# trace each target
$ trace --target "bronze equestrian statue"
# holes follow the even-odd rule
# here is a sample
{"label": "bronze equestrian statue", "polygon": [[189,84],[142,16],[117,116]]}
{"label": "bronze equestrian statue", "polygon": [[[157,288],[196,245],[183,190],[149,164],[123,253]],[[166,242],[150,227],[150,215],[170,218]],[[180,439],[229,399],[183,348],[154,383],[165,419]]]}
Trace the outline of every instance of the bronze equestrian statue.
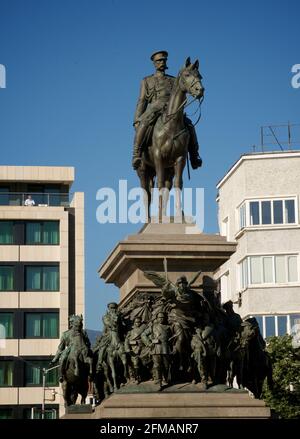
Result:
{"label": "bronze equestrian statue", "polygon": [[[182,189],[183,183],[182,176],[189,152],[192,168],[197,169],[202,163],[198,152],[199,148],[194,127],[190,120],[184,115],[184,107],[186,103],[186,95],[189,94],[200,101],[204,95],[204,88],[201,82],[202,78],[198,70],[199,64],[198,60],[193,63],[187,59],[177,78],[164,74],[167,67],[166,62],[168,53],[164,51],[154,53],[151,57],[156,69],[156,73],[143,79],[134,121],[136,132],[134,141],[133,162],[133,168],[136,169],[141,183],[141,187],[146,191],[148,198],[148,216],[151,199],[151,190],[154,186],[154,179],[157,178],[157,186],[160,191],[164,188],[171,190],[172,186],[176,189]],[[163,207],[162,195],[159,202],[160,213]]]}
{"label": "bronze equestrian statue", "polygon": [[83,329],[83,319],[81,315],[74,315],[69,318],[71,328],[63,333],[58,348],[57,352],[50,364],[52,365],[59,361],[61,372],[61,379],[64,399],[66,407],[76,403],[78,394],[81,394],[81,404],[84,404],[88,392],[89,382],[89,378],[92,374],[92,367],[93,355],[90,346],[90,342],[86,333]]}

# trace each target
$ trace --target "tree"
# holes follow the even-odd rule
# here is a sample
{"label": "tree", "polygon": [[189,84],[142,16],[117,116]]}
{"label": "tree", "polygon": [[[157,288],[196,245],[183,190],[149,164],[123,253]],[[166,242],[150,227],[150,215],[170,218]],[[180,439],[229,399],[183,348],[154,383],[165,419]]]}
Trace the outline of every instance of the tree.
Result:
{"label": "tree", "polygon": [[268,389],[266,385],[264,385],[263,394],[263,398],[270,407],[281,418],[300,418],[300,348],[294,348],[292,345],[292,336],[288,335],[277,337],[271,337],[267,339],[267,350],[269,353],[272,361],[274,386],[273,390]]}

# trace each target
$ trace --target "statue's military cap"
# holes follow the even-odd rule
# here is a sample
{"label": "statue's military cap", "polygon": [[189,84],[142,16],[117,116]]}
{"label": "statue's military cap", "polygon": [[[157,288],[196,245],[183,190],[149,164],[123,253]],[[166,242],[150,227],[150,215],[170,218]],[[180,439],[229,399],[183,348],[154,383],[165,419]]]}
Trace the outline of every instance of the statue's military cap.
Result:
{"label": "statue's military cap", "polygon": [[159,51],[157,51],[152,54],[150,58],[153,61],[155,61],[155,58],[163,59],[167,59],[168,57],[168,52],[163,50]]}

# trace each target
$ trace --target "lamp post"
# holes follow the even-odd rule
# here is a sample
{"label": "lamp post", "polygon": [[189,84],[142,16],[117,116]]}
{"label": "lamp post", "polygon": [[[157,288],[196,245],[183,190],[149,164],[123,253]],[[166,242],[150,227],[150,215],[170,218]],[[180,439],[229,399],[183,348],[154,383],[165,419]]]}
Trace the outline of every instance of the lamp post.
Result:
{"label": "lamp post", "polygon": [[43,393],[42,406],[42,419],[46,418],[45,417],[45,396],[46,378],[46,374],[50,371],[59,367],[59,364],[48,369],[44,368],[42,370],[43,377],[42,378]]}

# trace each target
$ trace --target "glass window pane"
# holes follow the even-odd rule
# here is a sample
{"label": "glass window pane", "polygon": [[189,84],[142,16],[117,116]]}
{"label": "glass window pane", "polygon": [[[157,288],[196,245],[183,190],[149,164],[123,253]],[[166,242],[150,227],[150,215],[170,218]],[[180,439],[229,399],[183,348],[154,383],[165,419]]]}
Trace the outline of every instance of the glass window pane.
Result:
{"label": "glass window pane", "polygon": [[259,224],[259,202],[250,202],[250,223],[251,225],[255,225]]}
{"label": "glass window pane", "polygon": [[27,222],[26,225],[26,244],[37,244],[42,243],[42,238],[41,223],[37,222]]}
{"label": "glass window pane", "polygon": [[290,318],[291,331],[293,331],[293,327],[296,325],[299,325],[300,327],[300,314],[292,314],[291,313]]}
{"label": "glass window pane", "polygon": [[26,370],[25,379],[25,384],[26,386],[37,385],[42,384],[42,374],[40,368],[40,362],[36,361],[30,361],[30,363],[26,363],[25,370]]}
{"label": "glass window pane", "polygon": [[1,312],[0,315],[0,338],[12,338],[13,336],[13,313],[5,313]]}
{"label": "glass window pane", "polygon": [[7,187],[0,187],[0,205],[9,205],[9,188]]}
{"label": "glass window pane", "polygon": [[39,313],[26,313],[25,316],[25,337],[27,338],[40,337],[42,336],[41,329],[41,314]]}
{"label": "glass window pane", "polygon": [[245,204],[243,204],[240,208],[239,210],[240,214],[240,229],[245,227],[246,225],[246,211]]}
{"label": "glass window pane", "polygon": [[[27,362],[25,368],[26,372],[25,375],[25,386],[41,386],[43,379],[43,371],[42,373],[43,368],[48,369],[49,365],[49,361],[41,360],[30,360],[30,362]],[[46,373],[46,386],[58,386],[58,367]]]}
{"label": "glass window pane", "polygon": [[263,282],[266,283],[270,283],[274,282],[273,269],[273,258],[271,257],[263,257]]}
{"label": "glass window pane", "polygon": [[43,316],[43,337],[48,338],[58,338],[59,334],[58,325],[59,324],[58,313],[43,313],[42,318]]}
{"label": "glass window pane", "polygon": [[288,332],[287,329],[287,316],[279,316],[277,317],[278,327],[278,336],[282,336],[286,334]]}
{"label": "glass window pane", "polygon": [[288,281],[291,282],[296,282],[298,281],[297,266],[297,256],[288,256]]}
{"label": "glass window pane", "polygon": [[[44,419],[54,419],[58,418],[57,409],[53,409],[49,408],[50,409],[45,409],[44,414]],[[42,412],[40,407],[34,407],[34,419],[42,419]],[[23,414],[23,418],[26,419],[31,419],[32,414],[32,410],[28,408],[29,409],[24,409]]]}
{"label": "glass window pane", "polygon": [[251,284],[258,284],[262,283],[261,263],[261,258],[259,257],[250,257],[250,261],[251,277]]}
{"label": "glass window pane", "polygon": [[285,219],[286,223],[295,223],[295,204],[294,200],[285,200]]}
{"label": "glass window pane", "polygon": [[241,288],[243,289],[247,287],[248,285],[248,262],[246,257],[240,264],[240,272]]}
{"label": "glass window pane", "polygon": [[12,409],[2,408],[0,408],[0,419],[12,419]]}
{"label": "glass window pane", "polygon": [[26,266],[25,268],[25,272],[26,286],[25,284],[26,291],[41,290],[42,288],[42,271],[40,266]]}
{"label": "glass window pane", "polygon": [[41,288],[45,291],[59,291],[59,271],[58,266],[47,266],[43,267],[43,283],[42,281],[43,288]]}
{"label": "glass window pane", "polygon": [[0,266],[0,291],[13,291],[14,287],[14,267],[12,266]]}
{"label": "glass window pane", "polygon": [[43,224],[43,243],[45,244],[54,245],[58,245],[59,243],[59,222],[55,221],[45,221]]}
{"label": "glass window pane", "polygon": [[269,201],[262,201],[261,205],[262,211],[262,224],[271,224],[271,202]]}
{"label": "glass window pane", "polygon": [[265,320],[266,322],[266,337],[275,336],[275,317],[273,316],[266,316]]}
{"label": "glass window pane", "polygon": [[278,283],[284,283],[287,281],[286,277],[285,260],[285,256],[275,256],[275,276],[276,280],[274,280]]}
{"label": "glass window pane", "polygon": [[281,200],[277,200],[273,201],[273,210],[274,220],[274,224],[283,224],[283,201]]}
{"label": "glass window pane", "polygon": [[55,266],[28,266],[25,268],[26,276],[26,291],[33,291],[37,290],[42,291],[59,291],[59,268],[56,264]]}
{"label": "glass window pane", "polygon": [[11,221],[0,221],[0,244],[12,244],[14,243],[13,234],[13,222]]}
{"label": "glass window pane", "polygon": [[4,387],[13,385],[13,362],[11,361],[0,361],[0,386],[4,386]]}

